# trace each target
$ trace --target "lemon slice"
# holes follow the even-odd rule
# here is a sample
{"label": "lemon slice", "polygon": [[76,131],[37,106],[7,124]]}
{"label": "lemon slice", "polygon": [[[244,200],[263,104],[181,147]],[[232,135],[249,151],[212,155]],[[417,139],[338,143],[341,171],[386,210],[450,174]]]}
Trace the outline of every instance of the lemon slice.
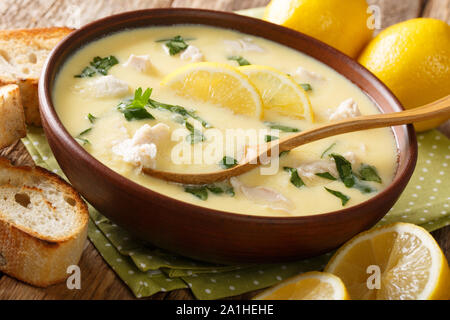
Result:
{"label": "lemon slice", "polygon": [[256,300],[348,300],[349,296],[343,282],[336,276],[330,273],[318,272],[308,272],[287,280],[265,291],[254,298]]}
{"label": "lemon slice", "polygon": [[416,225],[404,223],[396,223],[379,228],[370,230],[362,233],[353,238],[337,251],[326,267],[324,271],[332,273],[341,278],[348,290],[352,299],[368,299],[372,300],[399,299],[446,299],[450,298],[449,267],[445,257],[435,240],[426,230]]}
{"label": "lemon slice", "polygon": [[254,117],[258,118],[262,118],[262,101],[258,91],[249,80],[247,76],[239,71],[238,69],[227,64],[208,62],[200,62],[186,65],[169,74],[162,80],[161,85],[171,87],[178,95],[210,103],[231,109],[235,113]]}
{"label": "lemon slice", "polygon": [[313,123],[314,117],[312,108],[308,97],[304,89],[289,76],[274,68],[266,66],[256,65],[239,67],[240,71],[248,76],[250,80],[259,91],[263,102],[264,110],[274,110],[281,115],[304,119]]}

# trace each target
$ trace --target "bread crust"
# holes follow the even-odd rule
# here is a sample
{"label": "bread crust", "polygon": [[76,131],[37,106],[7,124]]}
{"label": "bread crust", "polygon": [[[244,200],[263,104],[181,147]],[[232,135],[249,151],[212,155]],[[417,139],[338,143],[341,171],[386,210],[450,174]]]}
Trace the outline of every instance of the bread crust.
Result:
{"label": "bread crust", "polygon": [[[76,265],[79,261],[86,241],[89,216],[87,205],[72,187],[60,177],[43,168],[37,167],[15,167],[6,159],[0,157],[0,169],[13,170],[17,174],[37,177],[57,186],[65,194],[75,200],[74,212],[77,216],[78,228],[72,230],[69,235],[58,238],[42,235],[32,229],[4,220],[0,211],[0,271],[20,280],[39,287],[45,287],[63,281],[67,278],[67,268],[71,265]],[[34,188],[32,185],[27,187]]]}
{"label": "bread crust", "polygon": [[[0,30],[0,52],[2,48],[1,43],[7,44],[14,42],[13,47],[21,47],[22,50],[29,50],[30,54],[34,50],[45,50],[49,52],[55,47],[57,43],[74,30],[66,27],[53,27],[51,28],[29,29],[7,30]],[[9,77],[4,75],[0,77],[0,85],[17,84],[20,88],[26,123],[30,125],[41,126],[41,122],[39,110],[38,89],[38,84],[39,76],[32,76],[28,77],[24,76],[19,77],[13,76]]]}
{"label": "bread crust", "polygon": [[66,35],[75,30],[67,27],[50,27],[48,28],[20,29],[0,30],[0,40],[14,40],[18,39],[22,40],[25,44],[30,45],[35,45],[35,39],[44,40],[59,39],[54,43],[50,43],[46,49],[50,49],[54,47],[59,40]]}
{"label": "bread crust", "polygon": [[19,87],[14,84],[0,87],[0,148],[3,148],[13,143],[26,135],[26,131],[24,111],[22,105]]}

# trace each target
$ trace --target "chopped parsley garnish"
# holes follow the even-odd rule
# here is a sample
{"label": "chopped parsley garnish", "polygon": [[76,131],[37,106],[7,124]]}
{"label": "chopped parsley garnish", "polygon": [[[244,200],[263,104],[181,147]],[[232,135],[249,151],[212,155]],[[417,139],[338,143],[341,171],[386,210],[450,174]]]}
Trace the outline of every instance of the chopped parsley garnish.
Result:
{"label": "chopped parsley garnish", "polygon": [[185,121],[185,127],[191,132],[187,137],[186,135],[186,139],[189,143],[193,144],[205,141],[206,139],[202,132],[196,129],[195,128],[192,124],[187,121]]}
{"label": "chopped parsley garnish", "polygon": [[295,187],[299,188],[305,185],[305,184],[298,174],[297,168],[285,167],[282,169],[290,174],[290,181]]}
{"label": "chopped parsley garnish", "polygon": [[351,163],[342,156],[335,154],[330,155],[335,161],[336,165],[339,175],[339,177],[344,184],[348,188],[355,188],[359,190],[363,193],[370,193],[376,191],[375,189],[370,186],[363,184],[353,171]]}
{"label": "chopped parsley garnish", "polygon": [[75,137],[75,141],[76,139],[79,143],[83,145],[90,144],[90,141],[88,139],[81,137],[83,136],[90,132],[92,129],[93,128],[89,128],[83,131]]}
{"label": "chopped parsley garnish", "polygon": [[83,145],[90,144],[90,141],[88,139],[77,137],[75,137],[75,140],[79,142],[79,143]]}
{"label": "chopped parsley garnish", "polygon": [[368,185],[364,184],[356,177],[355,178],[355,183],[353,187],[359,190],[363,193],[371,193],[377,191],[377,190]]}
{"label": "chopped parsley garnish", "polygon": [[90,112],[87,116],[87,118],[90,122],[92,124],[96,121],[97,117],[93,116]]}
{"label": "chopped parsley garnish", "polygon": [[321,173],[316,173],[315,175],[323,178],[326,179],[334,181],[338,180],[332,175],[328,172],[323,172]]}
{"label": "chopped parsley garnish", "polygon": [[195,196],[201,200],[206,201],[208,198],[208,194],[207,190],[205,186],[201,186],[197,187],[198,186],[193,187],[189,186],[185,186],[184,188],[185,192],[191,193],[191,194]]}
{"label": "chopped parsley garnish", "polygon": [[322,153],[320,158],[322,159],[332,148],[335,148],[333,147],[337,144],[335,143],[332,144]]}
{"label": "chopped parsley garnish", "polygon": [[279,153],[279,157],[281,157],[290,153],[290,150],[285,150],[287,151],[283,151]]}
{"label": "chopped parsley garnish", "polygon": [[343,157],[343,156],[335,154],[331,154],[330,156],[335,160],[336,165],[339,175],[340,178],[346,187],[349,188],[353,187],[355,183],[355,177],[352,170],[352,166],[350,162]]}
{"label": "chopped parsley garnish", "polygon": [[227,156],[224,156],[220,162],[218,163],[221,168],[225,169],[229,169],[236,166],[238,163],[238,162],[235,158]]}
{"label": "chopped parsley garnish", "polygon": [[365,164],[361,164],[361,165],[358,172],[360,179],[366,181],[373,181],[378,183],[382,183],[382,180],[378,174],[378,173],[375,167],[370,165]]}
{"label": "chopped parsley garnish", "polygon": [[338,191],[326,188],[327,187],[324,187],[326,190],[327,191],[333,195],[341,199],[342,206],[345,206],[350,199],[351,198]]}
{"label": "chopped parsley garnish", "polygon": [[175,55],[187,49],[189,45],[185,42],[193,39],[185,39],[181,36],[179,35],[169,39],[162,39],[155,42],[165,42],[165,45],[168,49],[171,56]]}
{"label": "chopped parsley garnish", "polygon": [[188,110],[182,106],[163,103],[157,101],[152,99],[148,99],[149,107],[156,109],[168,111],[175,114],[179,116],[176,121],[181,124],[184,124],[186,128],[191,132],[186,138],[189,143],[193,144],[201,142],[206,141],[206,137],[202,133],[200,130],[195,129],[193,125],[187,121],[190,118],[194,119],[200,122],[204,128],[212,128],[212,125],[197,115],[194,110]]}
{"label": "chopped parsley garnish", "polygon": [[81,73],[77,75],[75,75],[76,78],[80,78],[91,77],[95,76],[96,74],[107,75],[109,69],[115,65],[119,63],[118,59],[112,55],[104,58],[98,57],[100,56],[94,57],[93,61],[90,62],[90,66],[85,67]]}
{"label": "chopped parsley garnish", "polygon": [[235,195],[234,188],[231,186],[227,184],[221,183],[223,184],[215,184],[205,185],[206,189],[215,194],[227,194],[231,196],[233,196]]}
{"label": "chopped parsley garnish", "polygon": [[152,92],[151,88],[146,89],[145,92],[142,92],[142,88],[138,88],[135,92],[134,98],[126,102],[121,102],[117,107],[119,111],[123,113],[127,121],[147,119],[155,119],[146,109],[147,106],[149,106],[149,99]]}
{"label": "chopped parsley garnish", "polygon": [[92,130],[92,128],[89,128],[81,132],[78,136],[79,137],[80,137],[86,134]]}
{"label": "chopped parsley garnish", "polygon": [[281,130],[279,131],[288,132],[298,132],[301,131],[297,128],[287,126],[279,124],[273,122],[269,122],[265,121],[264,124],[272,129]]}
{"label": "chopped parsley garnish", "polygon": [[276,140],[277,140],[280,138],[275,136],[270,135],[266,135],[264,139],[266,143],[267,142],[270,142]]}
{"label": "chopped parsley garnish", "polygon": [[300,83],[302,84],[298,84],[306,91],[312,91],[312,86],[310,84],[306,83]]}
{"label": "chopped parsley garnish", "polygon": [[198,186],[185,186],[184,188],[185,192],[191,193],[191,194],[204,201],[208,200],[208,191],[216,195],[225,194],[233,197],[235,194],[233,187],[226,183],[216,183],[218,184],[213,184]]}
{"label": "chopped parsley garnish", "polygon": [[247,60],[241,56],[232,56],[228,57],[228,60],[232,60],[236,61],[239,65],[239,66],[243,66],[250,65],[252,64]]}
{"label": "chopped parsley garnish", "polygon": [[212,125],[197,115],[196,114],[194,110],[188,110],[185,108],[181,106],[177,105],[172,105],[159,102],[152,99],[149,99],[149,106],[152,108],[164,110],[177,114],[183,117],[184,121],[186,121],[189,117],[194,119],[200,122],[204,128],[212,128]]}

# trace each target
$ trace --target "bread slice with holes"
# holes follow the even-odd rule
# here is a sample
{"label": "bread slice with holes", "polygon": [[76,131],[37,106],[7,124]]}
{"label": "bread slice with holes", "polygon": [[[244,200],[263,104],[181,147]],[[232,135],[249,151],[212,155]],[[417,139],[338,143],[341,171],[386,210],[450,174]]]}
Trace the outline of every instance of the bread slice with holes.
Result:
{"label": "bread slice with holes", "polygon": [[26,135],[26,129],[24,113],[21,101],[20,91],[18,85],[8,85],[0,87],[0,149],[5,147],[13,143]]}
{"label": "bread slice with holes", "polygon": [[39,113],[38,92],[38,80],[45,61],[49,53],[56,45],[60,41],[74,29],[54,27],[52,28],[32,29],[10,30],[0,30],[0,85],[15,84],[19,86],[22,97],[22,101],[25,113],[26,123],[33,125],[40,126],[41,122]]}
{"label": "bread slice with holes", "polygon": [[25,282],[40,287],[45,287],[63,281],[68,276],[67,268],[72,265],[77,265],[81,256],[87,238],[88,214],[87,205],[73,188],[58,176],[40,167],[13,167],[8,160],[0,158],[0,271]]}

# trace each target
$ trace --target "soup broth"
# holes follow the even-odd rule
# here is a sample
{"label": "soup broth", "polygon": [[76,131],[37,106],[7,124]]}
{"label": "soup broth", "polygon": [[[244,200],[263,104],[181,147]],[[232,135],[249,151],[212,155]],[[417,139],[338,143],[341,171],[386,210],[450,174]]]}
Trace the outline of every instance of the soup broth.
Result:
{"label": "soup broth", "polygon": [[[234,213],[265,216],[303,216],[329,212],[361,203],[386,188],[392,180],[397,167],[397,150],[394,136],[389,128],[374,129],[335,136],[302,146],[280,155],[277,170],[266,174],[257,168],[231,180],[208,186],[185,186],[160,180],[144,174],[141,169],[147,165],[160,170],[180,172],[210,172],[223,169],[219,165],[225,156],[229,162],[225,167],[242,160],[248,147],[248,141],[235,142],[234,149],[224,142],[230,131],[239,137],[244,132],[262,133],[266,141],[315,127],[331,121],[355,116],[379,113],[378,107],[357,86],[327,66],[306,55],[268,40],[225,29],[194,25],[179,25],[128,30],[110,35],[86,45],[69,58],[58,74],[53,93],[53,101],[59,117],[70,134],[78,140],[91,155],[113,170],[139,184],[164,195],[197,205]],[[237,114],[227,107],[179,95],[160,82],[165,76],[183,66],[201,61],[227,64],[238,68],[240,63],[273,67],[292,78],[305,89],[314,113],[314,121],[284,115],[272,110],[265,110],[262,118]],[[151,88],[151,98],[164,106],[147,105],[133,111],[122,107],[133,102],[136,96],[145,99]],[[200,159],[178,157],[177,150],[192,151],[191,155],[200,154]],[[202,138],[192,142],[194,132]],[[221,151],[207,156],[209,150]],[[148,142],[139,144],[139,138]],[[271,168],[269,163],[262,168]],[[222,141],[218,148],[215,143]]]}

